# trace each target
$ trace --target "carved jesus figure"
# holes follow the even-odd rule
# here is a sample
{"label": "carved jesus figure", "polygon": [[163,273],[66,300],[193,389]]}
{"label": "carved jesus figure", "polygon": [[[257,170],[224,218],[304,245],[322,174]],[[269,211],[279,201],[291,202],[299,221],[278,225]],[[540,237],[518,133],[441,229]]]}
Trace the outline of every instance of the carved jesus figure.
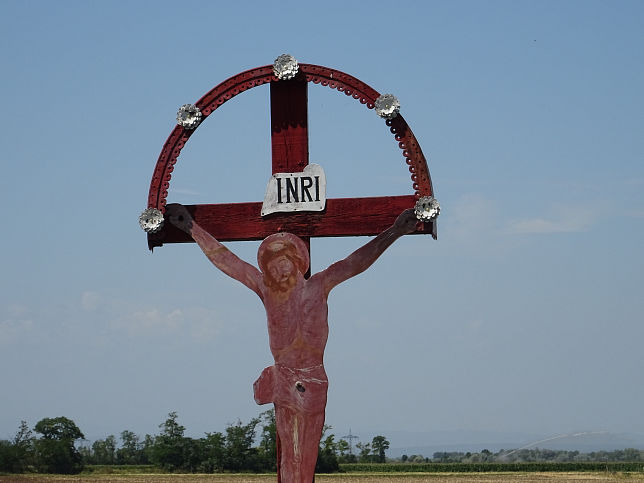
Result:
{"label": "carved jesus figure", "polygon": [[309,267],[309,255],[305,243],[295,235],[288,233],[277,233],[269,236],[260,245],[257,258],[259,269],[239,258],[196,223],[183,205],[172,204],[167,206],[166,217],[173,224],[190,235],[214,265],[255,292],[264,304],[267,316],[269,343],[275,364],[264,369],[254,384],[254,397],[258,404],[274,403],[275,408],[276,428],[281,454],[278,471],[282,483],[309,483],[313,481],[319,441],[323,430],[328,383],[323,364],[323,357],[328,335],[328,295],[335,286],[369,268],[384,251],[398,238],[414,231],[418,221],[413,210],[406,210],[397,218],[394,224],[347,257],[306,279],[305,275]]}

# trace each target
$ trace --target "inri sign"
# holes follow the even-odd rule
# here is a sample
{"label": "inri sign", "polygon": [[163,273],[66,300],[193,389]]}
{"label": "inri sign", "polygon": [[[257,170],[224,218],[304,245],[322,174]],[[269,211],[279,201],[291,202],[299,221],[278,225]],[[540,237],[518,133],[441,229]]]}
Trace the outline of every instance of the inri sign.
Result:
{"label": "inri sign", "polygon": [[274,173],[268,183],[261,212],[262,216],[277,212],[318,211],[324,211],[326,204],[326,178],[322,167],[316,164],[308,164],[302,172],[288,173]]}

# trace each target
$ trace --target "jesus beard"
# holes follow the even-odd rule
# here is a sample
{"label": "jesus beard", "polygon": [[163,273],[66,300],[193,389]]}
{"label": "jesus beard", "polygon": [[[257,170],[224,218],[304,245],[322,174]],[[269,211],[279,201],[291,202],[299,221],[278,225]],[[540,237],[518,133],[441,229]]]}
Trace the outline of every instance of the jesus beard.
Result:
{"label": "jesus beard", "polygon": [[287,292],[293,288],[296,284],[297,280],[294,274],[291,274],[285,281],[281,282],[277,281],[269,274],[264,274],[264,282],[271,290],[276,291],[283,292]]}

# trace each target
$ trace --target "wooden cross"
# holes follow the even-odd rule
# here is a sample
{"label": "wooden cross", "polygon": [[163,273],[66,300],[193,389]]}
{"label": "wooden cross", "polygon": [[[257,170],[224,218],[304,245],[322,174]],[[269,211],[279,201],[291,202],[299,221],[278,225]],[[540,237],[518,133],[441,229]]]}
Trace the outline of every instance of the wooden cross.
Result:
{"label": "wooden cross", "polygon": [[[187,206],[194,220],[219,241],[259,240],[281,231],[290,232],[304,239],[308,244],[311,237],[376,235],[392,225],[401,211],[413,207],[420,196],[433,196],[431,181],[425,158],[414,136],[402,116],[386,121],[401,149],[412,174],[414,194],[398,196],[359,198],[328,199],[323,212],[274,213],[261,217],[262,202],[197,205]],[[338,90],[373,109],[379,94],[369,86],[348,74],[321,66],[302,64],[293,80],[280,80],[274,74],[271,65],[243,72],[218,85],[202,97],[196,104],[203,117],[207,117],[222,104],[241,92],[261,84],[270,83],[272,166],[272,174],[302,172],[309,162],[308,141],[307,82],[318,83]],[[157,161],[150,187],[148,207],[164,211],[171,175],[181,150],[194,131],[177,125],[168,138]],[[189,235],[166,222],[160,231],[148,234],[149,249],[168,243],[193,242]],[[418,225],[416,233],[429,233],[436,237],[435,220]],[[278,469],[281,451],[278,437]],[[278,470],[278,483],[281,478]]]}
{"label": "wooden cross", "polygon": [[[304,239],[308,244],[311,237],[326,237],[375,235],[392,225],[398,215],[405,209],[413,208],[419,196],[433,196],[431,181],[424,156],[413,134],[402,117],[398,116],[387,123],[403,151],[411,172],[415,193],[410,195],[379,197],[328,199],[325,210],[320,212],[275,213],[261,217],[262,202],[191,205],[187,207],[196,222],[220,241],[260,240],[276,232],[290,232]],[[200,99],[196,104],[206,116],[235,95],[257,85],[270,83],[272,172],[301,172],[309,163],[308,140],[307,85],[311,82],[329,86],[357,99],[371,108],[379,94],[374,90],[354,77],[336,70],[320,66],[301,64],[297,76],[291,80],[278,80],[272,72],[272,65],[243,72],[218,85]],[[157,163],[151,184],[148,206],[163,211],[171,174],[181,149],[194,131],[177,126],[168,138]],[[194,241],[186,234],[167,222],[159,233],[148,233],[149,249],[168,243],[181,243]],[[415,233],[436,234],[435,221],[420,223]]]}

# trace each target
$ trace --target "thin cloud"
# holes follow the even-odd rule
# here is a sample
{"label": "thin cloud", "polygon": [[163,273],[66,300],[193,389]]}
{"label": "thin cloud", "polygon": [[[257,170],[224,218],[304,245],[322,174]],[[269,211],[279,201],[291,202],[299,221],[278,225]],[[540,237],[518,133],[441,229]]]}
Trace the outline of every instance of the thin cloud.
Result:
{"label": "thin cloud", "polygon": [[549,218],[542,217],[528,218],[510,222],[507,227],[507,232],[513,234],[541,234],[572,233],[585,232],[593,225],[600,215],[588,207],[567,207],[559,209],[557,214]]}
{"label": "thin cloud", "polygon": [[[498,218],[498,207],[496,202],[478,193],[469,193],[462,196],[451,206],[442,207],[442,214],[445,214],[445,226],[449,234],[452,239],[464,241],[468,243],[472,240],[489,237],[495,230],[494,227]],[[442,221],[439,216],[439,223]]]}
{"label": "thin cloud", "polygon": [[22,317],[29,313],[30,312],[29,308],[23,305],[15,304],[11,304],[6,308],[7,314],[11,317]]}
{"label": "thin cloud", "polygon": [[166,334],[188,334],[193,338],[201,341],[212,340],[218,336],[222,326],[216,313],[212,310],[198,307],[163,309],[147,307],[135,310],[113,319],[111,324],[114,329],[126,331],[131,336],[141,336]]}
{"label": "thin cloud", "polygon": [[6,312],[0,320],[0,345],[14,342],[20,335],[31,333],[34,324],[28,308],[20,305],[12,305],[6,308]]}
{"label": "thin cloud", "polygon": [[81,305],[84,310],[91,311],[96,310],[101,302],[101,297],[97,292],[91,291],[84,291],[81,296]]}
{"label": "thin cloud", "polygon": [[156,308],[148,309],[138,310],[118,318],[115,322],[115,326],[120,329],[124,328],[132,335],[148,333],[150,332],[167,331],[173,332],[179,329],[183,325],[184,321],[183,313],[180,309],[176,309],[169,311],[162,311]]}
{"label": "thin cloud", "polygon": [[0,343],[8,343],[13,341],[17,337],[27,332],[30,332],[33,326],[33,321],[29,319],[18,320],[6,319],[0,322]]}

